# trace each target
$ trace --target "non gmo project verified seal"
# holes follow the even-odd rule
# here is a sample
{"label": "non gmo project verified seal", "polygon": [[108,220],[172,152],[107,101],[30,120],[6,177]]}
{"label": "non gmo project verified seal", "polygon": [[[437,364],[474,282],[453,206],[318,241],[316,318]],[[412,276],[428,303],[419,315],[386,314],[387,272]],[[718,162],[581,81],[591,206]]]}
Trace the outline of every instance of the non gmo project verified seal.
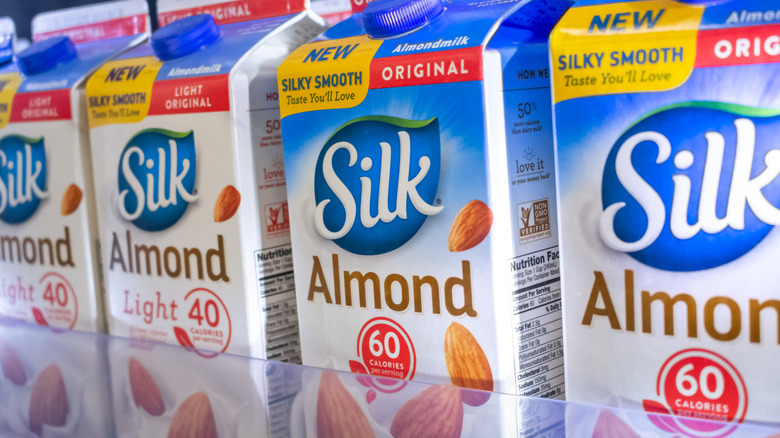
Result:
{"label": "non gmo project verified seal", "polygon": [[519,239],[521,244],[546,238],[551,237],[548,201],[546,198],[539,200],[532,201],[516,205],[517,209],[519,230]]}
{"label": "non gmo project verified seal", "polygon": [[264,205],[268,238],[272,238],[287,235],[289,234],[290,227],[288,206],[287,202]]}

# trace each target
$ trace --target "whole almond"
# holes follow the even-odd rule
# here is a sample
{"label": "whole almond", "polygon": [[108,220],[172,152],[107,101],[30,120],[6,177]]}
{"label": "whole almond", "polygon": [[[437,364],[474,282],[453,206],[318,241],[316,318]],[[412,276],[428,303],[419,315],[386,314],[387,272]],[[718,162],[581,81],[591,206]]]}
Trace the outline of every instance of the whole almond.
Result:
{"label": "whole almond", "polygon": [[641,436],[612,412],[608,410],[603,410],[599,416],[592,434],[592,438],[638,438]]}
{"label": "whole almond", "polygon": [[66,216],[71,214],[76,211],[83,197],[83,193],[81,189],[75,184],[70,184],[65,191],[62,199],[61,208],[61,212],[62,216]]}
{"label": "whole almond", "polygon": [[218,223],[223,222],[231,218],[236,212],[240,204],[241,198],[239,191],[233,185],[229,185],[223,188],[217,199],[214,210],[214,221]]}
{"label": "whole almond", "polygon": [[[447,329],[445,337],[445,360],[449,375],[452,383],[459,387],[487,391],[493,391],[493,375],[487,357],[479,344],[470,331],[461,324],[454,322]],[[484,404],[490,396],[489,392],[465,391],[461,395],[463,402],[471,406],[478,406]]]}
{"label": "whole almond", "polygon": [[461,400],[461,391],[457,388],[450,386],[440,385],[427,388],[404,404],[395,415],[392,422],[390,432],[394,438],[460,438],[463,422],[463,406]]}
{"label": "whole almond", "polygon": [[130,357],[128,366],[130,387],[135,404],[151,415],[156,416],[162,415],[165,411],[165,407],[161,392],[156,382],[144,365],[139,362],[135,357]]}
{"label": "whole almond", "polygon": [[493,217],[491,209],[483,202],[479,200],[473,200],[465,205],[458,213],[454,220],[449,234],[448,245],[450,251],[455,252],[464,251],[474,247],[483,241],[490,231],[492,225]]}
{"label": "whole almond", "polygon": [[198,392],[188,397],[180,406],[175,413],[170,426],[167,437],[170,438],[217,438],[217,434],[216,425],[211,405],[208,396],[203,392]]}
{"label": "whole almond", "polygon": [[22,363],[15,349],[5,342],[0,342],[0,363],[2,370],[4,376],[13,383],[18,386],[22,386],[26,383],[27,379],[26,373]]}
{"label": "whole almond", "polygon": [[320,382],[317,403],[317,438],[334,438],[338,437],[349,438],[375,437],[374,432],[365,414],[338,377],[335,372],[323,372]]}
{"label": "whole almond", "polygon": [[65,425],[69,411],[69,404],[62,374],[59,366],[55,364],[51,364],[42,371],[38,377],[33,387],[31,394],[29,410],[29,424],[30,430],[38,435],[42,434],[44,425],[59,427]]}

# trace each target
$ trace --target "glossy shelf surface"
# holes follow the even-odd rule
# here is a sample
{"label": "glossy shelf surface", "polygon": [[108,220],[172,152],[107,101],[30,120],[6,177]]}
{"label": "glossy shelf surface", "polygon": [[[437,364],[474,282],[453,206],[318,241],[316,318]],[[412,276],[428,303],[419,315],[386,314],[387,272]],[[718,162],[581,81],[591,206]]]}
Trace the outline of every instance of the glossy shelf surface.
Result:
{"label": "glossy shelf surface", "polygon": [[769,437],[780,433],[780,425],[715,423],[597,406],[462,390],[449,386],[389,380],[275,362],[264,361],[100,335],[39,327],[0,319],[0,436],[5,437],[320,437],[361,436],[456,437],[708,437]]}

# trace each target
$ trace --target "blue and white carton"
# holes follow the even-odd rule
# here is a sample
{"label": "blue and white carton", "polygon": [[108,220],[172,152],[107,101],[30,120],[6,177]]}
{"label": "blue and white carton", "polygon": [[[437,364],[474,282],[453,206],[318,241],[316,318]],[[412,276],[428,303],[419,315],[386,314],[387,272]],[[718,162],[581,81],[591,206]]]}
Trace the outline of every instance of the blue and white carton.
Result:
{"label": "blue and white carton", "polygon": [[[518,2],[488,1],[476,5],[466,1],[372,1],[363,12],[331,28],[323,37],[296,50],[279,68],[278,75],[296,285],[304,364],[366,374],[354,387],[367,413],[376,398],[395,398],[399,405],[416,395],[403,390],[410,379],[506,393],[560,398],[564,396],[549,67],[547,51],[547,34],[569,3],[544,1]],[[489,393],[464,393],[466,420],[452,420],[465,431],[475,426],[474,408],[488,403]],[[380,418],[374,430],[391,425]],[[331,378],[319,387],[336,385]]]}
{"label": "blue and white carton", "polygon": [[[563,294],[567,400],[646,410],[649,429],[682,436],[726,436],[743,420],[777,421],[780,379],[771,364],[777,359],[780,305],[775,264],[779,234],[773,229],[780,221],[780,163],[777,148],[780,58],[780,17],[776,1],[637,1],[611,2],[583,0],[567,12],[551,35],[551,66],[553,75]],[[688,419],[662,419],[655,414],[671,414],[723,422],[716,428]]]}

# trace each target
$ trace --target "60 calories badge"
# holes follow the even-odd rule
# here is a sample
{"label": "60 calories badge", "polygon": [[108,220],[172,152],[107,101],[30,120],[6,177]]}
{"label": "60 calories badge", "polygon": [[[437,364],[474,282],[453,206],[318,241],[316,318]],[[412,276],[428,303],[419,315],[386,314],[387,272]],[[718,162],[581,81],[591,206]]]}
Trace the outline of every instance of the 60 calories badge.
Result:
{"label": "60 calories badge", "polygon": [[395,393],[406,387],[406,380],[413,380],[416,368],[416,355],[413,343],[407,332],[394,320],[384,317],[377,317],[368,321],[362,328],[358,336],[357,345],[357,355],[363,362],[349,360],[350,370],[355,373],[372,375],[374,378],[362,376],[357,377],[358,382],[370,389],[366,397],[368,404],[372,402],[376,396],[372,389],[385,393]]}
{"label": "60 calories badge", "polygon": [[703,349],[686,349],[672,355],[662,366],[657,379],[656,392],[663,402],[643,399],[643,406],[653,424],[665,431],[681,436],[696,438],[722,438],[733,432],[744,419],[747,411],[748,397],[745,384],[737,369],[725,358],[711,351]]}

